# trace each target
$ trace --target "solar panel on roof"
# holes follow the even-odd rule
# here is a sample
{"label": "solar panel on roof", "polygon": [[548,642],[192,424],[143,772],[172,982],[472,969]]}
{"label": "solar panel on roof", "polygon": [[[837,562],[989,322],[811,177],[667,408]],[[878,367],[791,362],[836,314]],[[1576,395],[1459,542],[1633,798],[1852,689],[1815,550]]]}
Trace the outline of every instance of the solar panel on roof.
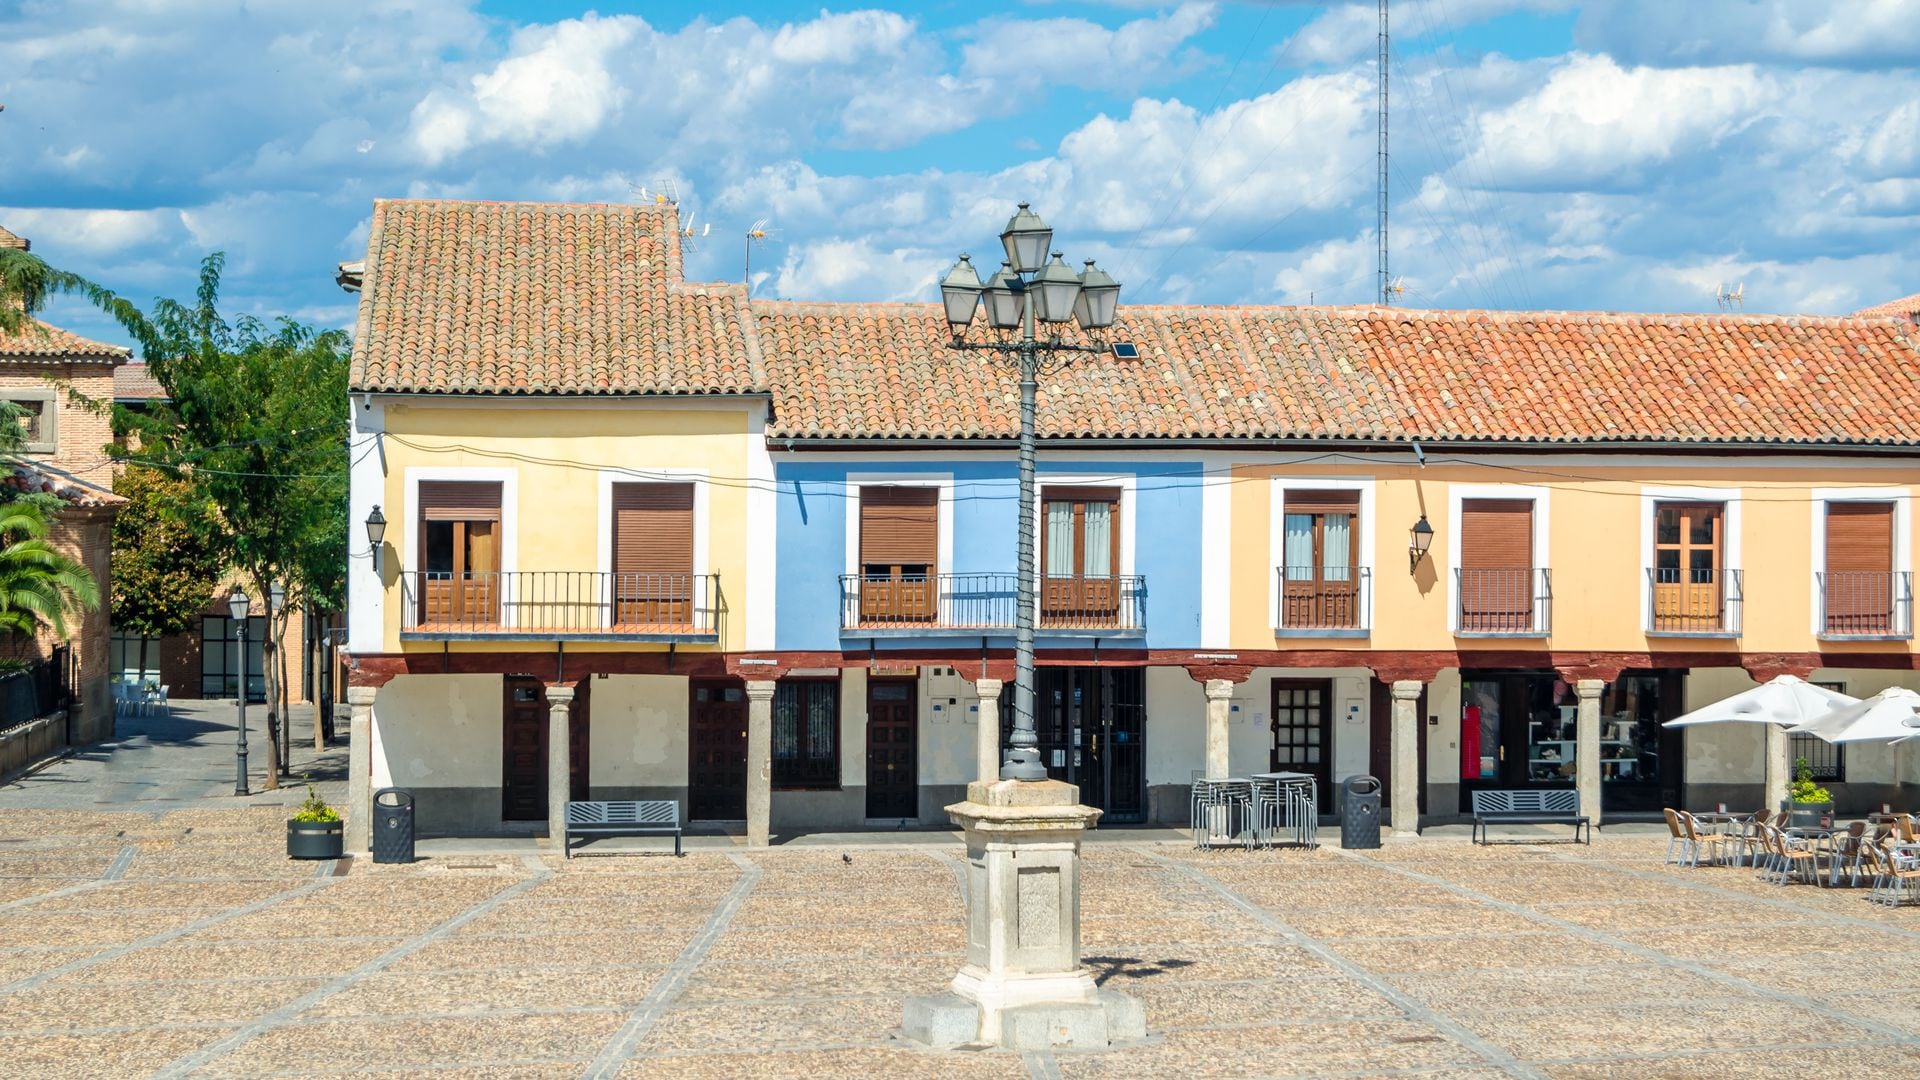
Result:
{"label": "solar panel on roof", "polygon": [[1111,343],[1111,350],[1114,357],[1121,360],[1139,360],[1140,354],[1137,345],[1129,341]]}

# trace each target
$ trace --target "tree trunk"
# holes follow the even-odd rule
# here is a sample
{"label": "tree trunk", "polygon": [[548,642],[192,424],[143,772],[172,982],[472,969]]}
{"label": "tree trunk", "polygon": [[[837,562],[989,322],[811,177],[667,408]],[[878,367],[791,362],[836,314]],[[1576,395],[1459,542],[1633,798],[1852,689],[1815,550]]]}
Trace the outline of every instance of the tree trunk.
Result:
{"label": "tree trunk", "polygon": [[[284,649],[278,651],[279,661],[277,668],[279,676],[279,696],[283,738],[283,766],[290,770],[292,741],[286,655]],[[285,622],[290,625],[292,618],[288,617]]]}
{"label": "tree trunk", "polygon": [[136,683],[144,684],[144,676],[146,669],[146,664],[148,644],[148,637],[142,633],[140,642],[139,659],[139,670],[136,676]]}
{"label": "tree trunk", "polygon": [[[274,619],[269,598],[270,578],[255,574],[255,586],[259,604],[267,610],[263,634],[261,664],[267,709],[266,728],[268,755],[263,786],[267,790],[277,790],[280,786],[280,776],[284,766],[281,757],[278,726],[275,705],[276,680],[275,671],[276,644],[274,630]],[[239,690],[244,700],[247,693],[247,686],[243,683]]]}
{"label": "tree trunk", "polygon": [[313,605],[305,605],[305,616],[303,640],[306,669],[309,676],[307,681],[311,689],[310,696],[315,711],[313,729],[314,747],[317,754],[327,750],[325,706],[327,697],[320,690],[320,659],[316,654],[316,635],[315,630],[318,620]]}

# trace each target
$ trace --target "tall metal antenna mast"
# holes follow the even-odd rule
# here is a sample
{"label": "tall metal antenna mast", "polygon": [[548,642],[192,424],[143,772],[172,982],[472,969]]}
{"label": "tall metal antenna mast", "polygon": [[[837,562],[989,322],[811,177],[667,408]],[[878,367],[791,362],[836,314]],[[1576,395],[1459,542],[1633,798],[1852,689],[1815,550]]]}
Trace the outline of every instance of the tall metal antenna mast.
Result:
{"label": "tall metal antenna mast", "polygon": [[1377,214],[1379,303],[1384,307],[1392,304],[1392,285],[1389,270],[1388,221],[1389,145],[1388,134],[1389,98],[1389,35],[1388,0],[1379,0],[1378,71],[1379,92]]}

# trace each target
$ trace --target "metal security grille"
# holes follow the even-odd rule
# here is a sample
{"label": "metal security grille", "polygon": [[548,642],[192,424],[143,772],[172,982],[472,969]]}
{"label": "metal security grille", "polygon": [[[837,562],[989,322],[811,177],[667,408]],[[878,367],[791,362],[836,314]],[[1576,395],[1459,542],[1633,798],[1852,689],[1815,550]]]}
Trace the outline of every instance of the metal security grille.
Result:
{"label": "metal security grille", "polygon": [[1790,736],[1789,754],[1797,774],[1798,762],[1803,759],[1807,762],[1814,780],[1821,783],[1845,782],[1844,746],[1828,743],[1812,734],[1797,734]]}

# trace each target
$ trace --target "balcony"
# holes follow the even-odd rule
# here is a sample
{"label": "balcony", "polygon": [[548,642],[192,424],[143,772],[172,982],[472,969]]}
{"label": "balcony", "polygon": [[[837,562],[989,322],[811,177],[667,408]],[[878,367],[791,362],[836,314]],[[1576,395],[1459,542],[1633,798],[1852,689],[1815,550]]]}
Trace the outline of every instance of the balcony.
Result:
{"label": "balcony", "polygon": [[1828,572],[1815,574],[1820,596],[1820,638],[1843,640],[1906,640],[1912,637],[1913,600],[1911,574],[1907,572]]}
{"label": "balcony", "polygon": [[576,571],[543,571],[454,574],[418,571],[401,575],[403,640],[469,640],[492,639],[657,641],[662,642],[717,642],[726,608],[717,575],[608,573]]}
{"label": "balcony", "polygon": [[1649,623],[1647,632],[1652,635],[1730,638],[1739,636],[1741,629],[1742,571],[1707,568],[1690,569],[1656,568],[1645,571],[1649,596]]}
{"label": "balcony", "polygon": [[1544,637],[1551,633],[1552,596],[1550,571],[1543,568],[1464,568],[1455,570],[1456,635],[1464,637]]}
{"label": "balcony", "polygon": [[1363,567],[1347,570],[1347,580],[1326,580],[1324,575],[1329,572],[1313,566],[1285,566],[1277,568],[1279,607],[1276,624],[1276,637],[1366,637],[1370,632],[1369,618],[1371,607],[1371,570]]}
{"label": "balcony", "polygon": [[[928,633],[1005,634],[1015,630],[1017,610],[1017,575],[1001,573],[921,575],[841,575],[841,632],[852,636],[885,637],[923,635]],[[1096,636],[1135,636],[1144,633],[1146,591],[1143,576],[1044,577],[1039,578],[1039,631]]]}

